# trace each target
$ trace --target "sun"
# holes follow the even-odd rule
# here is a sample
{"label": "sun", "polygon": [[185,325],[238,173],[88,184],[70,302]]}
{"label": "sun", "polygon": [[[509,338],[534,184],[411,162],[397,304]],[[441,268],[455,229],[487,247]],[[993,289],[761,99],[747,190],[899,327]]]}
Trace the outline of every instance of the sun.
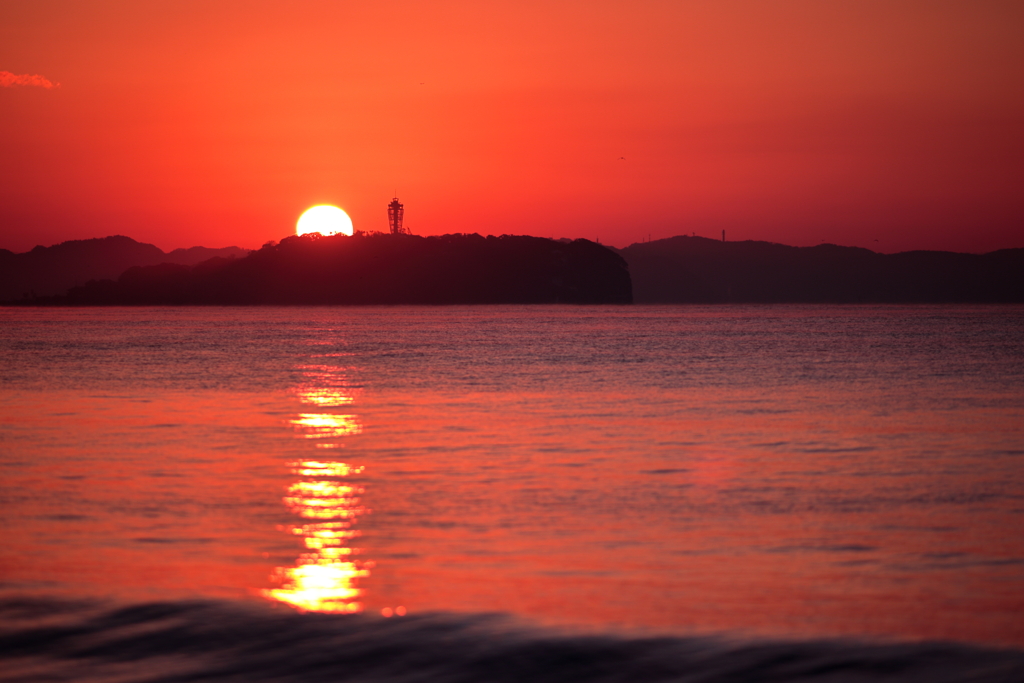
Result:
{"label": "sun", "polygon": [[302,235],[313,233],[319,233],[325,236],[338,234],[353,235],[353,225],[349,216],[340,208],[329,205],[319,205],[307,209],[299,218],[296,227],[296,235]]}

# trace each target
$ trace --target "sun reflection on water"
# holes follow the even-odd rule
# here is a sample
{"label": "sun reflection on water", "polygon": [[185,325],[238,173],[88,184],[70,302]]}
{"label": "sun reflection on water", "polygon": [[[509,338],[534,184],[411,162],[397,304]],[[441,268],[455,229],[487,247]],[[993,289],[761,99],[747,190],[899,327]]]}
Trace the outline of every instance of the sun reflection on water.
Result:
{"label": "sun reflection on water", "polygon": [[352,396],[339,396],[337,391],[324,388],[311,388],[299,392],[299,396],[303,403],[326,407],[333,407],[350,404],[355,400]]}
{"label": "sun reflection on water", "polygon": [[[361,488],[349,479],[363,472],[364,468],[333,460],[308,459],[292,463],[292,474],[299,479],[291,484],[283,501],[297,519],[287,531],[302,538],[304,549],[292,567],[278,567],[272,578],[280,587],[261,591],[265,597],[285,603],[303,611],[342,613],[360,612],[363,607],[359,599],[363,592],[358,586],[359,579],[367,576],[374,563],[355,559],[360,550],[349,545],[360,534],[354,527],[359,517],[367,511],[360,503]],[[316,447],[337,448],[343,445],[339,440],[362,433],[362,425],[356,415],[318,412],[301,414],[289,421],[302,438],[317,440]],[[332,377],[323,367],[315,366],[305,375],[323,386],[303,386],[296,392],[302,403],[322,409],[351,405],[353,397],[343,378]]]}
{"label": "sun reflection on water", "polygon": [[306,382],[293,390],[302,403],[323,408],[345,406],[353,403],[360,388],[357,384],[352,383],[339,367],[327,365],[312,364],[299,367]]}
{"label": "sun reflection on water", "polygon": [[306,611],[343,613],[360,611],[362,606],[358,599],[362,593],[357,584],[359,578],[367,576],[373,563],[353,559],[358,550],[348,545],[360,533],[352,528],[359,516],[365,512],[360,503],[361,488],[344,482],[344,478],[361,473],[364,469],[339,462],[310,461],[294,463],[293,474],[304,478],[290,486],[284,502],[301,521],[290,529],[291,534],[302,537],[306,551],[300,555],[294,567],[279,568],[273,577],[282,584],[280,588],[264,591],[264,595]]}
{"label": "sun reflection on water", "polygon": [[325,413],[303,413],[291,421],[294,427],[303,432],[304,437],[308,439],[326,439],[362,433],[362,427],[356,415],[349,415]]}

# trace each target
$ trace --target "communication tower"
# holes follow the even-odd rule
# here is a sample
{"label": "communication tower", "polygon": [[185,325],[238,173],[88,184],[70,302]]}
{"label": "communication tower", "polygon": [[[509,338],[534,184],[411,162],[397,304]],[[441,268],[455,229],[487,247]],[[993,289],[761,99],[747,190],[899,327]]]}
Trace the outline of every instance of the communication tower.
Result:
{"label": "communication tower", "polygon": [[404,207],[402,203],[401,204],[396,196],[388,206],[388,216],[390,231],[391,234],[408,234],[408,231],[403,228]]}

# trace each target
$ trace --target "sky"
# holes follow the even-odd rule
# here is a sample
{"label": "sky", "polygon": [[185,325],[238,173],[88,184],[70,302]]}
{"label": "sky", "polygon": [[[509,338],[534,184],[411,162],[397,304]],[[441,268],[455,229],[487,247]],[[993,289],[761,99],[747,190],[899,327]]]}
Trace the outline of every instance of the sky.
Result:
{"label": "sky", "polygon": [[928,249],[980,252],[1024,246],[1024,2],[976,0],[769,0],[369,2],[7,0],[0,0],[0,247],[19,252],[68,240],[121,234],[168,249],[198,245],[255,247],[291,234],[302,210],[322,202],[342,207],[359,230],[388,230],[386,206],[396,194],[405,206],[405,225],[415,234],[473,233],[586,238],[617,246],[683,234],[808,246],[826,242],[887,252]]}

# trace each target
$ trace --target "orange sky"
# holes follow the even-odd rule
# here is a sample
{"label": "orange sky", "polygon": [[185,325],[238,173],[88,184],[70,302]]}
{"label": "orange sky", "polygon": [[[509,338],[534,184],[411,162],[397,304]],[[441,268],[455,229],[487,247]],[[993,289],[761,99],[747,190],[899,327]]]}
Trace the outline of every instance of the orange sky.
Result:
{"label": "orange sky", "polygon": [[357,230],[387,230],[386,205],[397,190],[413,233],[482,232],[594,238],[618,246],[682,233],[809,245],[824,241],[888,251],[922,248],[979,251],[1024,246],[1024,2],[866,0],[601,2],[328,2],[222,1],[114,2],[0,1],[0,72],[41,77],[59,88],[0,80],[0,247],[19,251],[72,239],[124,234],[166,249],[196,245],[254,247],[289,234],[302,210],[316,203],[334,203],[349,212]]}

